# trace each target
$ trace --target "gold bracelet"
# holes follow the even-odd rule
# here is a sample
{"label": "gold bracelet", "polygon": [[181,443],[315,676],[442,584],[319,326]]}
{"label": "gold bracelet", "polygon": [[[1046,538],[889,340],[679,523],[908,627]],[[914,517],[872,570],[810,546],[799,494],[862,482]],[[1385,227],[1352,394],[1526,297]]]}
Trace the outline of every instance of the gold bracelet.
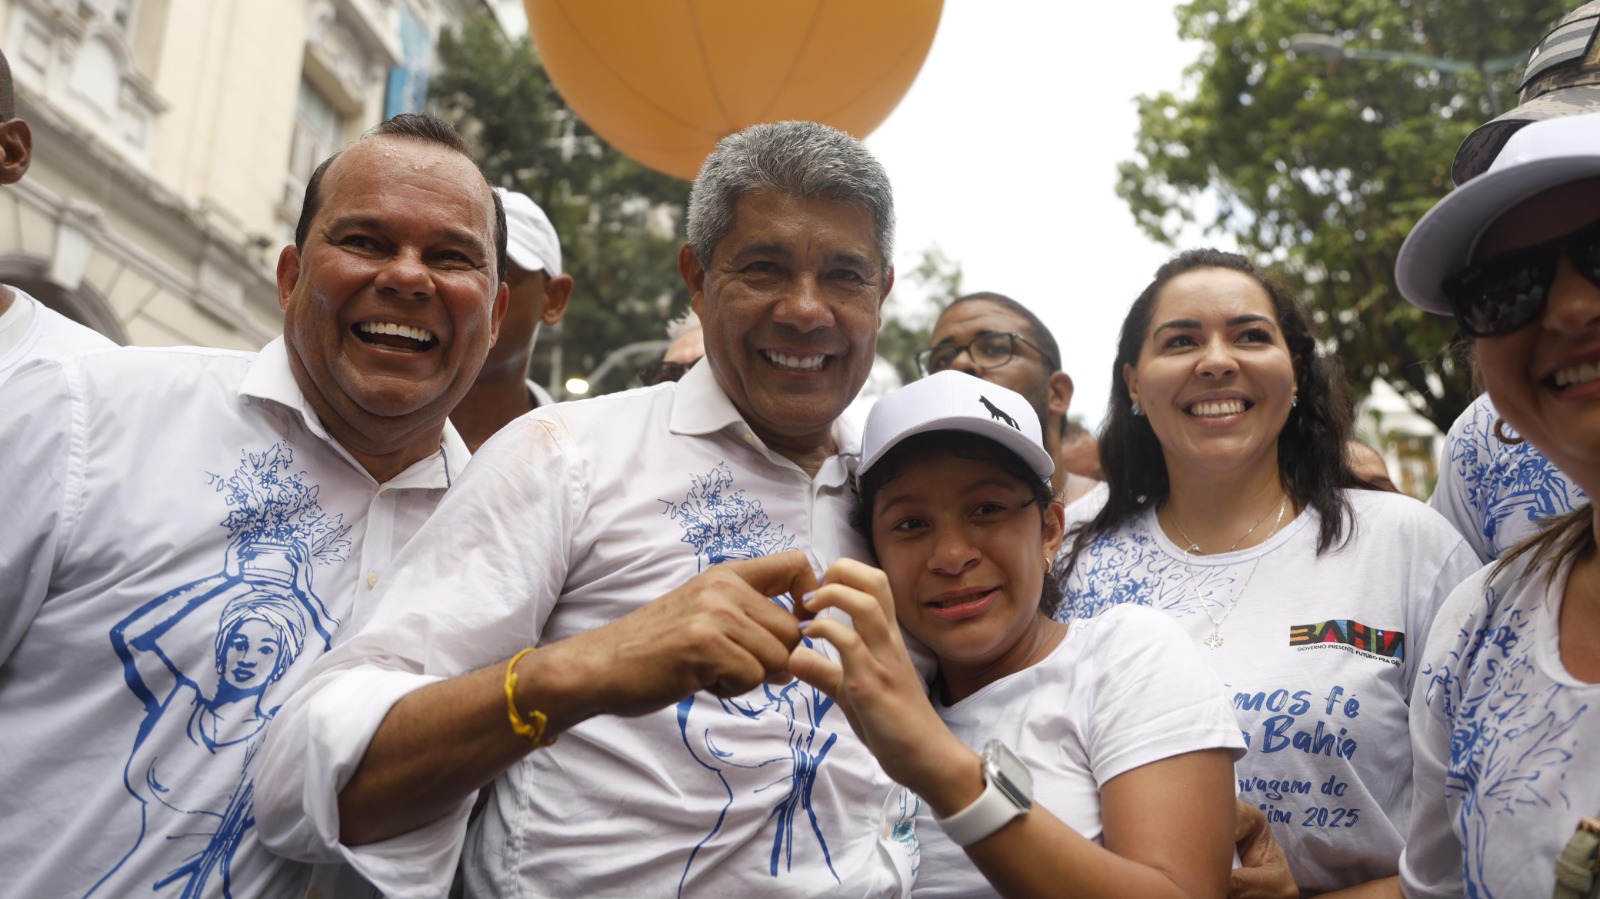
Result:
{"label": "gold bracelet", "polygon": [[514,732],[525,739],[536,748],[545,748],[557,741],[555,737],[545,740],[543,736],[549,719],[543,712],[535,710],[530,711],[531,725],[523,718],[515,703],[515,692],[518,679],[515,669],[519,661],[535,649],[531,647],[521,651],[512,657],[507,667],[504,684],[508,713],[511,726]]}

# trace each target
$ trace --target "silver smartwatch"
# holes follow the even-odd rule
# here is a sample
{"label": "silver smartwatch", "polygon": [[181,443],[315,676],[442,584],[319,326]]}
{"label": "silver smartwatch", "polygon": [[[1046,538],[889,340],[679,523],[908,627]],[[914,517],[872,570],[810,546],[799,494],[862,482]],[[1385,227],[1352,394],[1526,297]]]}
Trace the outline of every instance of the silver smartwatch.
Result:
{"label": "silver smartwatch", "polygon": [[1024,763],[1006,746],[998,740],[989,740],[982,753],[983,769],[986,786],[982,794],[965,808],[946,818],[937,820],[947,837],[958,846],[966,847],[989,836],[1012,820],[1023,815],[1031,808],[1033,788],[1031,773]]}

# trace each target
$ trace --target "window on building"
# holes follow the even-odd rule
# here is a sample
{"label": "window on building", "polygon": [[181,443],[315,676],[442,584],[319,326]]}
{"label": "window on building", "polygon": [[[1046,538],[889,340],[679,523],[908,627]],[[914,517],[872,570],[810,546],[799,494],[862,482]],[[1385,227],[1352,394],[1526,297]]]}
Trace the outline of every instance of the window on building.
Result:
{"label": "window on building", "polygon": [[345,118],[321,91],[306,78],[302,76],[291,148],[289,174],[303,187],[319,163],[342,147]]}

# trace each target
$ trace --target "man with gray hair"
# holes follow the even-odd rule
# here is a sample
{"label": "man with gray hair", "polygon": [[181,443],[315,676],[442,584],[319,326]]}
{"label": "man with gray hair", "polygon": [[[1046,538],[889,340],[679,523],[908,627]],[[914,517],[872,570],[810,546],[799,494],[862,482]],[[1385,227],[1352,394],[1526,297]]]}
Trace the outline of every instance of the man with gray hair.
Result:
{"label": "man with gray hair", "polygon": [[[460,857],[468,895],[581,896],[891,896],[907,891],[916,856],[915,801],[887,779],[832,701],[787,673],[789,653],[805,639],[795,603],[837,557],[866,557],[864,542],[847,524],[858,436],[838,420],[871,370],[882,302],[892,285],[893,198],[883,168],[857,140],[823,125],[788,122],[755,126],[722,140],[695,182],[679,267],[704,328],[706,358],[674,386],[543,408],[512,423],[479,455],[416,540],[362,627],[320,662],[311,682],[279,714],[265,750],[257,800],[263,837],[279,852],[306,859],[344,858],[392,898],[441,896]],[[493,784],[483,811],[467,829],[476,792]]]}

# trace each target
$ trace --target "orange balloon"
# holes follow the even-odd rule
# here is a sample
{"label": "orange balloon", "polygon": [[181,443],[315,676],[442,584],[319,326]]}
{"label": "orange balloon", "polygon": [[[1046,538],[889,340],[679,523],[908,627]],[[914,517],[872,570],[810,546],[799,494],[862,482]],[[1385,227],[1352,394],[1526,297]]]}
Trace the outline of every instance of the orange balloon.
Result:
{"label": "orange balloon", "polygon": [[531,36],[551,81],[577,115],[607,143],[644,165],[690,180],[720,138],[753,124],[793,119],[821,122],[863,138],[884,121],[910,87],[931,45],[943,7],[940,0],[525,0]]}

